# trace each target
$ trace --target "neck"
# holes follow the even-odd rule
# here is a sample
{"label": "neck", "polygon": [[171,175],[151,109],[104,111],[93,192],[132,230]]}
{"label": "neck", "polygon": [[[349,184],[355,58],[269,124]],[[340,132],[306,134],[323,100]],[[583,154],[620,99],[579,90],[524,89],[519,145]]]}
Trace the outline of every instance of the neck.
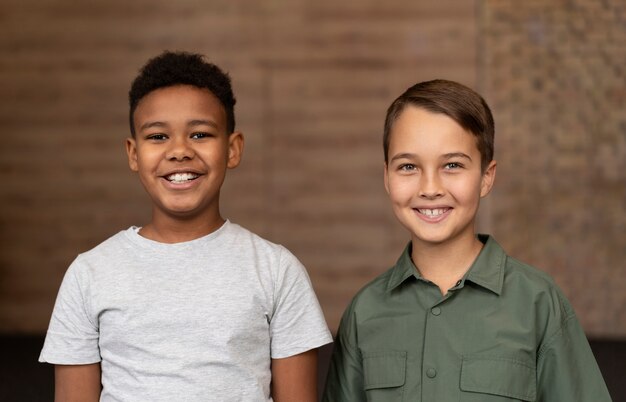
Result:
{"label": "neck", "polygon": [[152,221],[140,229],[140,235],[146,238],[164,243],[178,243],[193,240],[208,235],[221,227],[225,221],[218,212],[213,216],[205,216],[187,219],[173,216],[163,215],[153,211]]}
{"label": "neck", "polygon": [[442,294],[446,294],[449,289],[455,285],[457,281],[461,279],[469,269],[481,250],[483,245],[472,233],[469,234],[453,241],[437,244],[421,242],[414,238],[412,241],[412,251],[411,256],[413,261],[423,278],[432,282],[438,286]]}

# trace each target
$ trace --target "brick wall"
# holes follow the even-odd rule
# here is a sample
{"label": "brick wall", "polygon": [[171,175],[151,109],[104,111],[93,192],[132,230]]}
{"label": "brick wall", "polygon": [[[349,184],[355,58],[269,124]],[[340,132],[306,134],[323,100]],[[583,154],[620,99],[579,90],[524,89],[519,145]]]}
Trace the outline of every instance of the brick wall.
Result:
{"label": "brick wall", "polygon": [[[411,2],[398,0],[349,2],[313,1],[168,2],[160,0],[129,2],[115,0],[81,4],[67,0],[21,1],[5,0],[0,7],[0,121],[6,130],[0,148],[0,207],[0,332],[44,332],[62,275],[76,254],[92,247],[118,230],[147,222],[150,206],[136,177],[127,169],[123,144],[127,134],[127,87],[141,65],[164,48],[199,51],[231,73],[238,102],[236,119],[247,140],[243,165],[230,173],[223,194],[223,211],[228,218],[290,248],[307,266],[329,323],[334,328],[348,300],[364,283],[392,265],[408,238],[393,218],[382,185],[382,125],[386,107],[407,85],[442,76],[485,90],[496,111],[500,165],[499,189],[484,207],[480,226],[493,231],[517,256],[552,271],[580,311],[587,329],[597,334],[626,334],[623,324],[605,322],[622,312],[602,291],[608,278],[615,288],[625,283],[623,257],[616,216],[602,224],[583,213],[587,204],[555,205],[540,212],[550,217],[534,221],[515,194],[539,194],[562,182],[559,171],[541,169],[542,187],[525,187],[514,183],[533,183],[538,160],[569,162],[559,149],[541,148],[527,136],[522,147],[514,141],[521,122],[543,131],[542,140],[568,144],[569,124],[578,124],[562,115],[559,135],[541,124],[550,103],[514,78],[531,65],[540,79],[545,74],[530,56],[515,51],[539,28],[524,23],[524,16],[549,3],[533,1],[515,11],[512,2],[464,1]],[[585,116],[604,125],[602,145],[584,139],[584,129],[576,143],[591,158],[600,149],[613,160],[615,169],[595,158],[597,169],[589,169],[583,197],[601,207],[624,205],[624,175],[617,169],[626,151],[618,146],[625,130],[616,103],[601,104],[602,119],[590,112]],[[562,231],[547,223],[557,212],[580,220],[588,231],[575,236],[593,239],[605,252],[594,261],[597,280],[570,281],[556,262],[584,249],[564,243],[546,253],[545,248],[562,240]],[[623,14],[607,8],[599,28],[612,29],[612,35],[624,35]],[[568,19],[572,11],[561,3],[543,26],[546,33]],[[518,92],[533,98],[534,109],[510,106],[513,86]],[[576,263],[566,266],[573,277],[588,270]],[[613,228],[613,241],[601,242],[607,227]],[[540,239],[543,246],[524,246],[529,238]],[[590,282],[598,287],[579,295],[579,289]],[[617,60],[617,38],[607,57]],[[566,203],[576,186],[571,185],[561,198]],[[610,95],[623,104],[623,92]],[[589,259],[599,247],[586,248]],[[586,110],[582,91],[578,108]],[[610,174],[614,181],[595,180]],[[524,149],[526,157],[510,151]],[[596,197],[599,190],[612,196]],[[558,35],[574,35],[566,30]]]}
{"label": "brick wall", "polygon": [[499,161],[499,178],[491,201],[492,229],[509,252],[551,273],[574,305],[586,330],[596,336],[614,337],[626,335],[626,143],[626,3],[622,1],[494,1],[486,1],[481,15],[483,22],[481,74],[497,120],[497,144],[496,157]]}

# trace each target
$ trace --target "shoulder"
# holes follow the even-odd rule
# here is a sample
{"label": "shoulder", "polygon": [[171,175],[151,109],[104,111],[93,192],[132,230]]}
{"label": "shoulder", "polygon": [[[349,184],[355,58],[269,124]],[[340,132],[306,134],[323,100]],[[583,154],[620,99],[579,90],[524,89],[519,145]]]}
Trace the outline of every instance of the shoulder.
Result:
{"label": "shoulder", "polygon": [[88,260],[95,258],[99,258],[110,254],[112,250],[118,250],[124,248],[128,248],[132,247],[131,236],[132,231],[136,230],[136,228],[132,227],[118,232],[89,250],[83,252],[78,255],[78,258]]}
{"label": "shoulder", "polygon": [[265,261],[275,263],[279,262],[288,264],[298,262],[297,258],[284,246],[266,239],[255,233],[235,223],[229,222],[227,228],[224,247],[234,247],[240,249],[243,255],[256,260]]}
{"label": "shoulder", "polygon": [[80,253],[73,262],[72,266],[78,265],[79,266],[83,265],[96,266],[103,263],[108,262],[108,265],[115,264],[119,259],[124,250],[134,247],[129,236],[129,231],[134,230],[133,228],[129,228],[129,229],[121,231],[108,238],[91,249]]}
{"label": "shoulder", "polygon": [[104,263],[108,263],[107,265],[115,264],[119,259],[119,255],[126,249],[133,247],[128,236],[129,231],[135,230],[133,227],[119,232],[110,237],[89,250],[81,252],[72,263],[67,271],[79,271],[89,267],[93,268]]}
{"label": "shoulder", "polygon": [[361,288],[354,296],[346,310],[346,315],[360,315],[364,313],[375,311],[379,311],[381,307],[387,300],[390,295],[388,288],[389,282],[396,266],[394,266],[376,277]]}
{"label": "shoulder", "polygon": [[554,294],[564,298],[560,289],[551,276],[547,273],[535,267],[509,256],[508,255],[505,267],[505,286],[515,286],[533,294],[554,293]]}
{"label": "shoulder", "polygon": [[70,265],[66,271],[63,277],[59,292],[59,298],[66,298],[87,301],[94,293],[96,288],[107,281],[112,283],[113,287],[119,285],[119,281],[117,281],[110,272],[121,265],[119,259],[116,259],[115,255],[120,246],[124,236],[124,231],[116,234],[89,250],[79,254]]}
{"label": "shoulder", "polygon": [[287,250],[284,246],[278,244],[266,239],[255,233],[239,225],[229,221],[227,224],[227,235],[225,239],[228,243],[242,245],[248,248],[252,247],[253,250],[257,252],[268,253],[274,253],[279,254]]}
{"label": "shoulder", "polygon": [[259,278],[272,281],[275,287],[279,287],[283,284],[293,283],[299,277],[304,285],[310,282],[306,269],[299,259],[284,246],[268,240],[234,223],[228,223],[226,234],[223,238],[223,242],[220,246],[221,251],[237,261],[233,261],[237,266],[255,270]]}
{"label": "shoulder", "polygon": [[487,277],[498,275],[501,279],[502,283],[501,296],[508,297],[516,297],[523,296],[526,298],[536,295],[546,293],[560,292],[557,286],[549,274],[538,269],[509,255],[492,236],[484,235],[478,235],[485,244],[484,248],[478,258],[482,274],[482,280]]}
{"label": "shoulder", "polygon": [[538,322],[544,322],[548,331],[550,326],[560,327],[575,315],[574,310],[562,291],[549,274],[514,258],[508,256],[505,268],[502,298],[510,303],[523,303],[528,306],[533,306]]}
{"label": "shoulder", "polygon": [[507,256],[506,263],[504,267],[504,274],[505,286],[509,286],[513,285],[526,288],[529,292],[540,292],[557,290],[558,288],[552,277],[546,272],[540,270],[513,257]]}
{"label": "shoulder", "polygon": [[378,276],[369,282],[359,290],[345,309],[341,319],[337,334],[337,341],[339,345],[352,345],[354,348],[358,343],[359,333],[363,323],[384,315],[394,316],[392,311],[394,304],[389,302],[390,292],[387,290],[390,279],[393,274],[395,266]]}

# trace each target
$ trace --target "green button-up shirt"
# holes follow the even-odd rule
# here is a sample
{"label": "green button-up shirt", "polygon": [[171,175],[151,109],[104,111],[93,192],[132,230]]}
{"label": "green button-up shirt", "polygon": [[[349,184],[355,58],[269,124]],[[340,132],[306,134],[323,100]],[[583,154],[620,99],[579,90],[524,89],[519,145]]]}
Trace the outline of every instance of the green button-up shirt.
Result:
{"label": "green button-up shirt", "polygon": [[327,402],[384,401],[462,402],[466,401],[485,402],[538,401],[563,402],[597,402],[612,401],[583,331],[570,304],[549,276],[506,255],[502,248],[490,236],[478,236],[485,245],[476,260],[463,278],[444,297],[436,285],[422,278],[411,259],[411,244],[407,247],[394,267],[374,280],[357,294],[344,314],[339,327],[323,400]]}

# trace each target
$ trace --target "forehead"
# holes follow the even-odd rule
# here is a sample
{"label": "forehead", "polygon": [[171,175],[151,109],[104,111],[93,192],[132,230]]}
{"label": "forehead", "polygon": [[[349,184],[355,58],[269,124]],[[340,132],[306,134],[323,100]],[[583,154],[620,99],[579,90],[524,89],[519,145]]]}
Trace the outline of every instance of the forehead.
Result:
{"label": "forehead", "polygon": [[426,156],[454,152],[459,152],[479,154],[476,137],[457,123],[454,119],[442,113],[437,113],[409,104],[400,114],[391,128],[389,143],[389,156],[393,157],[394,153],[411,151],[413,153]]}
{"label": "forehead", "polygon": [[226,115],[225,110],[218,98],[207,89],[199,88],[187,85],[178,85],[156,89],[149,93],[138,102],[134,115],[135,124],[138,126],[148,120],[160,121],[165,123],[188,119],[210,119],[220,127],[225,127]]}

